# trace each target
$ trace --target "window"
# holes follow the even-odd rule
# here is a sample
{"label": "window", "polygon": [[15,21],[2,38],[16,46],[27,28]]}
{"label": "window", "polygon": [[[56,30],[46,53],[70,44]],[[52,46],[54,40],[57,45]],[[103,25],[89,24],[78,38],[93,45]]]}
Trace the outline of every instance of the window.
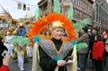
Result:
{"label": "window", "polygon": [[84,19],[85,15],[85,8],[82,8],[82,16]]}
{"label": "window", "polygon": [[23,10],[26,10],[26,4],[23,4]]}
{"label": "window", "polygon": [[21,9],[22,8],[22,4],[20,3],[18,3],[17,7],[18,5],[18,9]]}
{"label": "window", "polygon": [[67,6],[64,7],[64,12],[65,16],[68,16],[69,7]]}
{"label": "window", "polygon": [[71,2],[68,0],[63,0],[66,2]]}
{"label": "window", "polygon": [[80,6],[80,0],[78,0],[78,1],[77,5]]}
{"label": "window", "polygon": [[75,0],[75,4],[77,5],[78,4],[78,0]]}
{"label": "window", "polygon": [[71,0],[73,1],[74,4],[75,2],[75,0]]}
{"label": "window", "polygon": [[74,17],[76,17],[76,8],[74,8]]}
{"label": "window", "polygon": [[77,9],[75,9],[74,13],[75,15],[74,16],[75,18],[79,18],[80,16],[80,11]]}
{"label": "window", "polygon": [[27,7],[27,10],[30,11],[30,7]]}
{"label": "window", "polygon": [[81,11],[79,11],[79,17],[81,20]]}
{"label": "window", "polygon": [[98,12],[99,9],[97,5],[96,10],[96,21],[98,21],[98,17],[99,13],[98,15],[99,11]]}

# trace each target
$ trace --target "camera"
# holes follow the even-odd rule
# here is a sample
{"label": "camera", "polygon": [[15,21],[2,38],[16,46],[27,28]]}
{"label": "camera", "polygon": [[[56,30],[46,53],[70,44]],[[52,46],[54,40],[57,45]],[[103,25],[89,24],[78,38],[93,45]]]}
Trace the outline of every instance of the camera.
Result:
{"label": "camera", "polygon": [[1,55],[2,56],[4,57],[8,51],[4,50]]}
{"label": "camera", "polygon": [[66,62],[68,62],[68,60],[72,60],[73,58],[74,57],[70,56],[66,58]]}
{"label": "camera", "polygon": [[69,64],[73,63],[73,58],[74,57],[70,56],[66,58],[66,63]]}

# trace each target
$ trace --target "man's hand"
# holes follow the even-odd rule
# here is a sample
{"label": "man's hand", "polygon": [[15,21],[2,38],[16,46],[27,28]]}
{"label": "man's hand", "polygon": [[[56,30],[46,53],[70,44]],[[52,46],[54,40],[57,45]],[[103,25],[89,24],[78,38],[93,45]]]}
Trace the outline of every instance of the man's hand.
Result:
{"label": "man's hand", "polygon": [[4,65],[8,66],[10,61],[10,57],[11,58],[9,53],[7,53],[3,60],[3,65]]}
{"label": "man's hand", "polygon": [[66,61],[64,60],[59,60],[58,62],[57,60],[57,65],[60,66],[64,66],[66,63]]}

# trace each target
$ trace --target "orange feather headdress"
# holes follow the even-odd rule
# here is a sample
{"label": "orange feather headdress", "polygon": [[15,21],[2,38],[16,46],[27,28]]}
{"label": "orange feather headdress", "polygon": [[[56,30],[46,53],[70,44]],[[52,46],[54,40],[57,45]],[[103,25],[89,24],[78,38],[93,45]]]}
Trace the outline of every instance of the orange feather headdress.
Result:
{"label": "orange feather headdress", "polygon": [[36,35],[39,35],[39,33],[43,27],[44,26],[50,24],[52,24],[52,22],[60,20],[58,21],[60,21],[64,23],[63,25],[65,29],[67,32],[68,36],[67,40],[72,41],[70,40],[76,39],[75,28],[73,26],[73,22],[69,21],[69,19],[65,16],[62,14],[58,14],[54,12],[49,14],[46,16],[41,17],[43,18],[36,20],[38,21],[33,22],[33,24],[31,28],[28,32],[30,40],[33,41],[33,38],[32,37]]}

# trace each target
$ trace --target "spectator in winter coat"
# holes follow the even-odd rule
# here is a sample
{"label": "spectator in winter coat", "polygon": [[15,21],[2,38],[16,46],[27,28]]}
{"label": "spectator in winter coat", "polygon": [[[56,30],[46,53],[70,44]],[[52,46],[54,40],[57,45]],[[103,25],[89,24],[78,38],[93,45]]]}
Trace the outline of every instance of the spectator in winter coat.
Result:
{"label": "spectator in winter coat", "polygon": [[[78,60],[81,71],[86,71],[87,62],[88,54],[88,50],[89,48],[84,46],[81,50],[80,48],[80,52],[79,50],[78,55],[79,59]],[[78,43],[87,43],[85,44],[89,45],[89,36],[87,32],[88,32],[88,28],[87,27],[83,27],[85,28],[82,28],[80,32],[81,34],[81,35],[77,40]]]}
{"label": "spectator in winter coat", "polygon": [[0,68],[0,71],[10,71],[8,66],[9,64],[10,59],[10,55],[11,54],[7,53],[3,60],[3,64]]}
{"label": "spectator in winter coat", "polygon": [[102,69],[103,65],[104,55],[104,41],[103,43],[102,39],[100,35],[96,35],[94,39],[95,40],[93,44],[92,55],[94,57],[92,57],[95,63],[96,71],[103,71],[103,67]]}
{"label": "spectator in winter coat", "polygon": [[4,57],[3,54],[5,52],[8,50],[4,45],[2,41],[2,37],[0,37],[0,67],[1,67],[3,62],[2,61]]}

